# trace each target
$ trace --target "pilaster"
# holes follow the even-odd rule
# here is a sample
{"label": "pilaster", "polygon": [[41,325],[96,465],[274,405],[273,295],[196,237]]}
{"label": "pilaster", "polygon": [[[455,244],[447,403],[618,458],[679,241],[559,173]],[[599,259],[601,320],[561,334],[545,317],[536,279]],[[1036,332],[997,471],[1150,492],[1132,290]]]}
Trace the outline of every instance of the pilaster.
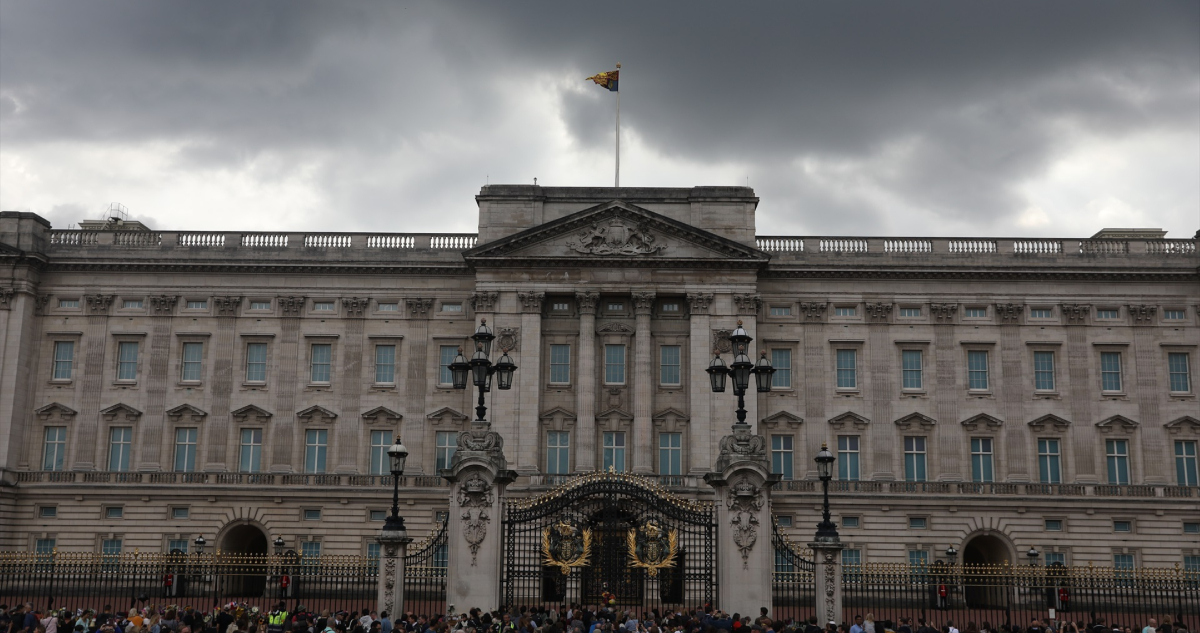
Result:
{"label": "pilaster", "polygon": [[78,431],[75,436],[75,456],[74,470],[90,471],[98,469],[97,465],[103,461],[102,442],[100,436],[100,408],[106,364],[108,312],[114,299],[113,295],[86,295],[86,319],[85,332],[82,342],[84,359],[81,377],[83,397],[81,401]]}
{"label": "pilaster", "polygon": [[[803,425],[805,429],[806,449],[810,450],[827,441],[828,430],[826,405],[832,378],[828,375],[827,344],[825,339],[824,324],[828,302],[800,302],[801,317],[804,324],[802,328],[803,344],[803,359],[805,419],[810,422]],[[802,473],[796,470],[796,478],[815,479],[817,475],[814,462],[807,460],[801,460],[806,470]],[[834,411],[838,415],[844,411]]]}
{"label": "pilaster", "polygon": [[954,324],[957,320],[958,304],[931,304],[931,313],[935,318],[933,356],[935,371],[934,417],[943,422],[934,427],[928,436],[926,449],[929,453],[927,460],[927,479],[942,481],[963,481],[963,444],[961,427],[955,423],[958,419],[958,405],[966,386],[960,382],[960,376],[965,376],[965,363],[963,351],[956,340]]}
{"label": "pilaster", "polygon": [[277,302],[281,313],[280,326],[278,371],[281,378],[276,389],[275,412],[270,422],[271,428],[264,430],[264,436],[269,437],[271,446],[270,472],[289,473],[293,471],[293,455],[295,420],[295,399],[298,381],[307,380],[307,376],[301,376],[299,365],[301,340],[300,317],[306,305],[307,297],[299,296],[278,297]]}
{"label": "pilaster", "polygon": [[1142,483],[1152,485],[1162,485],[1174,482],[1174,465],[1171,460],[1153,457],[1175,455],[1171,449],[1160,407],[1161,395],[1169,383],[1169,379],[1162,370],[1165,357],[1158,344],[1155,327],[1134,327],[1133,361],[1136,377],[1134,398],[1138,406],[1140,442],[1140,452],[1143,457]]}
{"label": "pilaster", "polygon": [[[1026,483],[1031,481],[1031,455],[1036,455],[1036,442],[1029,443],[1029,433],[1022,422],[1025,418],[1025,394],[1032,383],[1032,377],[1026,378],[1023,369],[1030,365],[1025,359],[1027,351],[1021,338],[1020,329],[1015,323],[1006,323],[1000,327],[1000,347],[998,351],[1001,381],[995,390],[998,394],[1004,428],[996,432],[1003,438],[1003,453],[997,452],[993,459],[996,465],[1002,464],[1005,471],[1005,480],[1009,482]],[[1000,448],[1001,442],[997,440],[995,449]]]}
{"label": "pilaster", "polygon": [[816,610],[818,620],[824,623],[843,621],[843,608],[841,551],[845,548],[841,543],[821,542],[808,543],[814,554]]}
{"label": "pilaster", "polygon": [[689,319],[690,367],[688,375],[689,400],[688,451],[689,458],[688,474],[697,475],[708,472],[716,457],[713,453],[712,430],[712,394],[709,382],[702,374],[713,355],[711,328],[709,312],[714,296],[710,293],[690,293],[686,296],[689,307]]}
{"label": "pilaster", "polygon": [[379,537],[380,550],[377,591],[377,612],[386,612],[393,618],[400,618],[404,611],[404,592],[405,562],[408,546],[414,540],[405,534],[404,536]]}
{"label": "pilaster", "polygon": [[[521,308],[521,335],[532,344],[525,347],[526,352],[520,355],[521,365],[514,380],[517,387],[516,398],[517,402],[516,415],[513,419],[515,434],[517,471],[521,473],[532,473],[538,471],[537,457],[538,453],[537,447],[540,425],[539,415],[541,411],[541,387],[543,383],[541,344],[542,309],[545,297],[545,292],[520,292],[518,297]],[[501,351],[493,354],[494,358],[499,358]],[[496,343],[504,341],[502,336]]]}
{"label": "pilaster", "polygon": [[[898,355],[897,346],[891,341],[889,320],[893,307],[893,302],[867,303],[864,310],[868,324],[868,344],[865,350],[866,366],[871,369],[865,382],[870,386],[867,394],[872,420],[891,420],[895,418],[893,405],[896,394],[900,392],[895,383],[895,359]],[[863,438],[871,448],[870,472],[860,472],[860,476],[876,481],[896,479],[894,468],[895,463],[894,456],[895,442],[891,439],[895,431],[887,425],[875,425],[866,427]],[[836,446],[835,438],[831,437],[828,441]]]}
{"label": "pilaster", "polygon": [[1074,458],[1064,465],[1063,480],[1069,482],[1073,479],[1068,477],[1069,469],[1074,468],[1074,482],[1081,484],[1094,484],[1099,482],[1095,443],[1097,439],[1096,429],[1092,423],[1095,397],[1092,391],[1097,383],[1093,381],[1091,351],[1087,338],[1087,329],[1081,321],[1069,320],[1067,327],[1066,358],[1067,398],[1072,424],[1063,431],[1063,449]]}
{"label": "pilaster", "polygon": [[[405,338],[405,348],[408,354],[407,379],[403,395],[405,410],[401,412],[404,416],[401,423],[402,435],[411,438],[424,438],[425,417],[429,410],[429,396],[439,379],[428,358],[430,348],[429,313],[433,300],[428,298],[409,298],[405,302],[408,313],[410,339]],[[416,473],[437,475],[433,472],[435,464],[426,464],[433,454],[422,446],[410,453],[408,464],[412,467],[406,469]],[[437,353],[436,345],[432,350]]]}
{"label": "pilaster", "polygon": [[[347,321],[344,330],[345,339],[342,345],[342,379],[338,386],[341,414],[335,423],[337,457],[335,463],[334,472],[346,474],[359,473],[359,456],[362,438],[362,423],[359,415],[364,377],[363,359],[364,353],[365,309],[369,302],[367,298],[349,297],[341,299],[344,317]],[[369,350],[373,362],[374,350]]]}
{"label": "pilaster", "polygon": [[578,363],[576,397],[577,430],[575,439],[574,462],[574,470],[578,472],[594,471],[596,467],[595,460],[596,448],[595,444],[596,360],[596,343],[595,318],[599,295],[595,292],[576,292],[576,298],[579,314]]}
{"label": "pilaster", "polygon": [[654,292],[632,292],[632,298],[635,314],[634,356],[635,360],[633,394],[634,416],[633,471],[637,473],[651,473],[653,469],[652,451],[654,446],[652,435],[652,395],[657,381],[653,380],[652,371],[653,364],[652,355],[651,314],[655,297]]}

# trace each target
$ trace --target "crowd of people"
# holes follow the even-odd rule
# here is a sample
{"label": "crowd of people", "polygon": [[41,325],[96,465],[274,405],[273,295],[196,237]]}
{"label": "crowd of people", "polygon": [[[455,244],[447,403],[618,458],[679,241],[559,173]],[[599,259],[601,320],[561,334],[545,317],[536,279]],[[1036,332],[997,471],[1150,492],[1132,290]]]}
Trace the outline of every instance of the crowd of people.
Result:
{"label": "crowd of people", "polygon": [[1149,618],[1144,625],[1109,623],[1105,618],[1094,616],[1087,621],[1033,619],[1028,625],[966,622],[961,629],[951,620],[938,622],[902,617],[898,621],[876,620],[873,614],[855,615],[850,623],[820,622],[814,616],[804,620],[772,618],[765,607],[755,619],[711,608],[662,612],[656,609],[640,613],[608,605],[590,609],[575,605],[563,605],[556,610],[524,607],[488,612],[479,609],[443,615],[405,613],[395,620],[386,612],[310,611],[300,604],[291,612],[282,601],[268,612],[242,603],[231,603],[204,611],[190,607],[150,606],[116,613],[108,604],[103,609],[41,610],[28,603],[11,608],[0,604],[0,633],[749,633],[1190,633],[1182,617]]}

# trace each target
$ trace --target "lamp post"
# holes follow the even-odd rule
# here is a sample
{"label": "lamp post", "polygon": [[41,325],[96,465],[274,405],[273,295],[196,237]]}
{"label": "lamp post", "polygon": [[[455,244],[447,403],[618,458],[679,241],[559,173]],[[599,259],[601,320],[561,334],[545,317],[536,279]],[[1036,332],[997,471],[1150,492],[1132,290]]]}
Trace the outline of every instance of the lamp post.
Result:
{"label": "lamp post", "polygon": [[958,552],[956,548],[952,545],[947,548],[945,553],[948,560],[948,563],[952,565],[956,563],[956,557]]}
{"label": "lamp post", "polygon": [[402,442],[401,437],[397,435],[393,444],[386,450],[389,460],[390,472],[393,478],[393,495],[391,513],[386,519],[378,540],[381,546],[377,587],[378,610],[385,610],[396,613],[403,613],[404,561],[407,545],[411,540],[407,535],[403,519],[399,514],[399,484],[404,472],[405,463],[409,452]]}
{"label": "lamp post", "polygon": [[496,374],[499,390],[511,390],[513,374],[517,368],[508,354],[508,350],[502,350],[502,355],[498,361],[493,364],[490,358],[491,345],[496,336],[486,324],[486,319],[482,319],[480,324],[471,338],[475,344],[476,350],[469,361],[463,356],[463,350],[459,347],[458,354],[449,367],[452,375],[454,389],[466,389],[468,374],[470,374],[471,381],[479,390],[478,400],[476,408],[477,418],[475,424],[486,424],[486,412],[485,393],[491,392],[492,376]]}
{"label": "lamp post", "polygon": [[818,475],[823,487],[823,500],[822,521],[817,525],[816,542],[833,543],[841,542],[836,528],[836,524],[831,521],[831,515],[828,491],[829,483],[832,478],[832,468],[836,458],[828,449],[827,444],[823,443],[821,449],[815,457],[818,470]]}
{"label": "lamp post", "polygon": [[285,542],[282,537],[277,535],[273,542],[275,549],[276,555],[282,555],[285,547]]}
{"label": "lamp post", "polygon": [[742,320],[738,320],[736,329],[729,336],[734,357],[732,365],[726,365],[717,351],[706,371],[710,377],[711,390],[715,393],[721,393],[725,391],[727,377],[733,377],[734,394],[738,399],[737,424],[746,424],[745,394],[749,386],[751,375],[755,378],[757,393],[771,392],[771,377],[775,370],[766,357],[766,352],[762,351],[757,363],[751,362],[747,352],[749,344],[753,339],[744,328]]}
{"label": "lamp post", "polygon": [[403,519],[399,515],[399,504],[398,491],[400,478],[402,477],[407,456],[409,451],[402,443],[401,438],[397,434],[394,444],[386,450],[390,461],[390,471],[393,477],[393,496],[391,514],[387,518],[382,530],[381,539],[398,539],[406,537],[406,531]]}
{"label": "lamp post", "polygon": [[1031,546],[1029,550],[1026,553],[1031,567],[1037,565],[1037,560],[1040,554],[1037,549]]}
{"label": "lamp post", "polygon": [[195,574],[198,576],[198,584],[203,584],[204,580],[202,554],[207,543],[202,534],[197,536],[193,542],[197,556],[196,561],[196,565],[199,573]]}

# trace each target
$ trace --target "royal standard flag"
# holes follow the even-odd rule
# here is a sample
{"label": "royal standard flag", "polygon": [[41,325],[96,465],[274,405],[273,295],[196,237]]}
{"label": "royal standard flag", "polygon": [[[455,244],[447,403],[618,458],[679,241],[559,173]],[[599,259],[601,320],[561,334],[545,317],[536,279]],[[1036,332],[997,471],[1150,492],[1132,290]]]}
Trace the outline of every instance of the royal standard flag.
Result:
{"label": "royal standard flag", "polygon": [[602,72],[587,78],[597,84],[613,92],[618,92],[619,69],[614,71]]}

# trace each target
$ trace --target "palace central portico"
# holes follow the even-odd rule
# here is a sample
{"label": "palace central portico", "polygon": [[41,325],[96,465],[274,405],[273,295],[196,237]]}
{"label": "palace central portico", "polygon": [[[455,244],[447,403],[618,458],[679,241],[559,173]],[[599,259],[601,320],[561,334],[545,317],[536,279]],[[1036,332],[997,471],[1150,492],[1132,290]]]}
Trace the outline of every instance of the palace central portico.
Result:
{"label": "palace central portico", "polygon": [[484,318],[517,367],[512,389],[488,393],[488,420],[504,445],[504,497],[519,500],[597,470],[634,473],[688,502],[717,503],[721,533],[753,503],[718,475],[721,444],[735,420],[733,398],[711,392],[706,371],[715,350],[732,362],[730,335],[739,321],[776,370],[770,392],[747,394],[747,420],[765,452],[753,485],[773,487],[761,511],[796,542],[807,542],[821,513],[815,456],[825,442],[837,459],[829,496],[848,562],[934,562],[951,546],[969,563],[1019,561],[1030,548],[1067,565],[1200,565],[1196,448],[1200,433],[1196,377],[1200,264],[1195,242],[1139,232],[1068,238],[763,236],[755,231],[756,194],[750,188],[554,188],[497,184],[479,191],[479,234],[183,231],[115,221],[61,231],[33,213],[0,214],[0,550],[185,552],[198,535],[226,551],[263,552],[276,537],[305,555],[371,553],[392,499],[386,451],[399,433],[410,452],[399,492],[410,535],[420,538],[457,503],[449,480],[460,434],[471,429],[476,392],[453,389],[449,365]]}

